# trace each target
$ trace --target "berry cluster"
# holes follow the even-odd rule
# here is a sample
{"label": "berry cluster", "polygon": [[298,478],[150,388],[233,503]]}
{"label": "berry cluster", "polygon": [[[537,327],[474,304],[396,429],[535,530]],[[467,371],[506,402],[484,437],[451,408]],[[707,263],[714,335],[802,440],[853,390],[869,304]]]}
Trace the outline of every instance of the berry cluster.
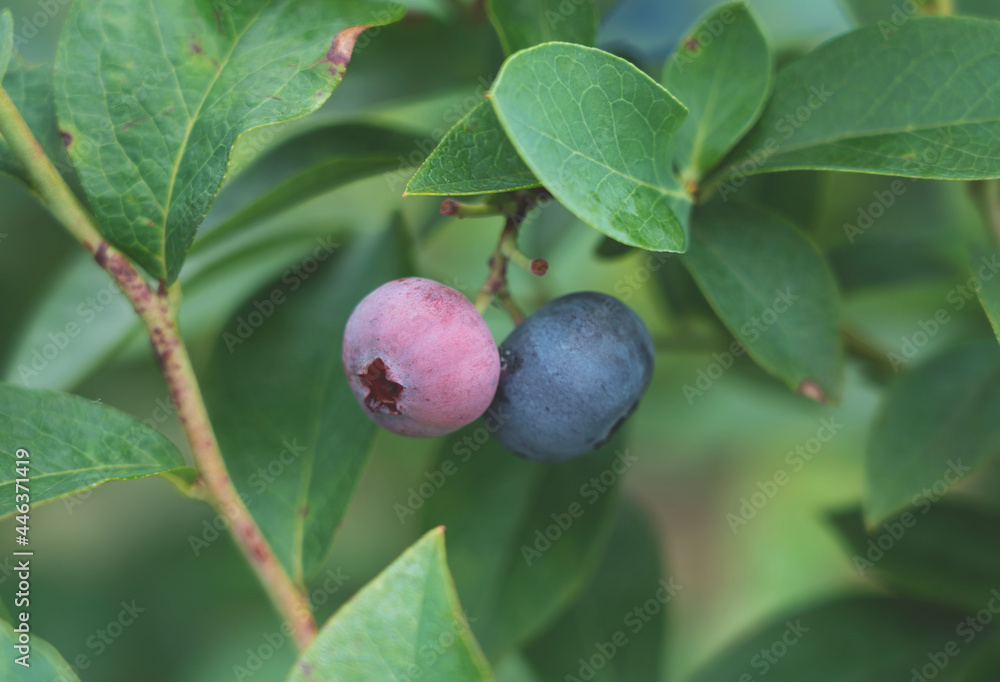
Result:
{"label": "berry cluster", "polygon": [[496,439],[515,454],[537,461],[564,461],[594,449],[606,441],[634,410],[652,375],[654,346],[642,320],[619,299],[593,292],[574,293],[551,301],[517,326],[498,349],[487,325],[471,301],[455,290],[431,280],[413,277],[392,281],[371,292],[357,305],[346,325],[343,347],[343,361],[348,380],[360,405],[371,419],[388,430],[408,436],[432,437],[449,433],[472,422],[492,406],[500,416]]}

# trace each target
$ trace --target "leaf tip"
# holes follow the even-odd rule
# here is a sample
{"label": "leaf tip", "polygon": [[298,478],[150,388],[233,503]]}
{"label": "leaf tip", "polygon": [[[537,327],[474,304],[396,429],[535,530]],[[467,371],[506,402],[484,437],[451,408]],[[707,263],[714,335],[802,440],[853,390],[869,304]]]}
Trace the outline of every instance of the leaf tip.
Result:
{"label": "leaf tip", "polygon": [[328,70],[331,74],[339,74],[350,61],[358,36],[371,25],[360,25],[346,28],[336,34],[326,55],[319,63],[330,63]]}
{"label": "leaf tip", "polygon": [[807,378],[801,382],[798,387],[797,392],[802,395],[815,401],[821,403],[827,403],[827,396],[816,382]]}

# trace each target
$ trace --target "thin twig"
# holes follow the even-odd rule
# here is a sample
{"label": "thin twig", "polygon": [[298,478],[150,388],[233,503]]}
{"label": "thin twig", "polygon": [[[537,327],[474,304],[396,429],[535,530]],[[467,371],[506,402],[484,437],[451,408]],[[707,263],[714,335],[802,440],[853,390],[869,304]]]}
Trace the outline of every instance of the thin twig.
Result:
{"label": "thin twig", "polygon": [[52,213],[111,276],[132,305],[147,329],[153,349],[162,369],[203,485],[211,502],[227,520],[237,543],[250,562],[279,612],[290,625],[299,648],[304,649],[316,635],[316,624],[304,594],[293,582],[275,555],[232,484],[216,440],[188,353],[178,330],[176,312],[180,291],[176,284],[169,289],[153,290],[127,257],[108,243],[100,234],[93,219],[71,191],[48,158],[4,89],[0,86],[0,133],[27,171],[35,190]]}

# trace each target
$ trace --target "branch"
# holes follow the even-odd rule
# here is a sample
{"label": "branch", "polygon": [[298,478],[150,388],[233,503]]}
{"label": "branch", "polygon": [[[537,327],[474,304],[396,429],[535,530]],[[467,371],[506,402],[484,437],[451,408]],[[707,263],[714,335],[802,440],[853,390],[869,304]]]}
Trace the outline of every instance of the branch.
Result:
{"label": "branch", "polygon": [[109,273],[144,323],[157,359],[162,369],[208,499],[228,521],[237,543],[253,567],[278,611],[290,625],[299,648],[304,649],[316,636],[316,624],[305,596],[293,582],[271,549],[231,482],[210,422],[187,350],[178,331],[175,303],[179,297],[179,285],[154,291],[126,256],[108,243],[99,232],[92,217],[81,204],[49,160],[5,90],[0,85],[0,132],[29,175],[34,189],[51,212],[94,258],[97,264]]}

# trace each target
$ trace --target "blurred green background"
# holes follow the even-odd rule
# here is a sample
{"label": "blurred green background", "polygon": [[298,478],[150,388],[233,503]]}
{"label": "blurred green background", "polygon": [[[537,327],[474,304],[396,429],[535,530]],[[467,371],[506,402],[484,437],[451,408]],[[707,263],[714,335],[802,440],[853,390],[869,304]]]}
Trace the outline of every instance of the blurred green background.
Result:
{"label": "blurred green background", "polygon": [[[650,274],[640,254],[605,260],[593,254],[602,237],[556,206],[549,206],[524,230],[523,251],[547,258],[552,268],[543,280],[513,272],[514,297],[530,312],[547,299],[582,288],[603,291],[628,300],[660,340],[690,334],[696,342],[680,346],[662,342],[653,384],[629,425],[630,448],[640,457],[624,486],[655,523],[667,575],[685,588],[670,604],[669,646],[663,655],[672,680],[691,671],[737,634],[764,617],[861,583],[826,518],[830,511],[857,502],[862,496],[862,453],[879,388],[862,365],[849,361],[844,399],[839,406],[821,406],[793,394],[744,358],[690,403],[683,390],[713,363],[714,348],[696,340],[719,330],[676,314],[664,294],[664,270]],[[195,557],[189,542],[215,514],[205,505],[185,498],[161,479],[103,485],[89,493],[41,507],[32,513],[34,561],[33,618],[36,633],[52,642],[71,664],[87,661],[82,680],[225,680],[280,623],[231,540],[224,537]],[[443,117],[488,85],[503,57],[489,24],[482,18],[455,23],[451,3],[410,2],[417,11],[357,53],[344,81],[324,109],[305,120],[256,132],[241,140],[233,165],[267,145],[322,122],[369,116],[414,131],[415,141],[447,127]],[[943,305],[964,256],[951,247],[982,228],[962,185],[918,182],[857,246],[850,267],[836,269],[844,296],[844,319],[889,350]],[[260,234],[346,235],[382,230],[395,210],[403,210],[416,240],[418,275],[436,278],[472,296],[487,273],[485,264],[500,227],[500,219],[440,219],[435,198],[400,198],[403,184],[377,177],[328,194],[253,228]],[[438,444],[381,434],[327,564],[351,578],[317,613],[320,621],[419,537],[419,521],[400,522],[392,508],[422,476]],[[58,272],[81,260],[78,248],[18,182],[0,176],[0,358],[9,356]],[[762,176],[749,189],[812,234],[836,265],[846,240],[841,226],[892,179],[815,173]],[[681,33],[713,2],[604,1],[601,46],[637,60],[654,74]],[[138,339],[72,390],[148,419],[169,397],[145,343]],[[761,0],[753,3],[777,51],[788,56],[851,27],[850,18],[835,0]],[[196,362],[203,367],[214,338],[241,301],[218,296],[203,304],[202,323],[185,328]],[[726,518],[780,469],[790,472],[790,482],[735,534]],[[800,472],[787,465],[785,454],[808,441],[830,416],[844,427]],[[21,50],[30,60],[50,62],[65,8],[60,9]],[[145,611],[99,654],[93,637],[132,602]],[[295,658],[288,642],[251,679],[280,680]],[[970,307],[932,345],[983,327],[982,315]],[[243,298],[302,258],[294,253],[286,262],[262,266]],[[18,28],[42,9],[34,0],[10,2]],[[509,319],[494,311],[487,318],[498,340],[510,330]],[[907,254],[910,267],[895,270],[886,263],[887,254]],[[0,566],[0,596],[8,601],[10,573]],[[184,441],[172,417],[161,426],[180,445]],[[0,523],[0,537],[11,537],[13,521]],[[222,291],[236,286],[222,276],[216,285]],[[858,249],[871,250],[870,262],[857,258]]]}

